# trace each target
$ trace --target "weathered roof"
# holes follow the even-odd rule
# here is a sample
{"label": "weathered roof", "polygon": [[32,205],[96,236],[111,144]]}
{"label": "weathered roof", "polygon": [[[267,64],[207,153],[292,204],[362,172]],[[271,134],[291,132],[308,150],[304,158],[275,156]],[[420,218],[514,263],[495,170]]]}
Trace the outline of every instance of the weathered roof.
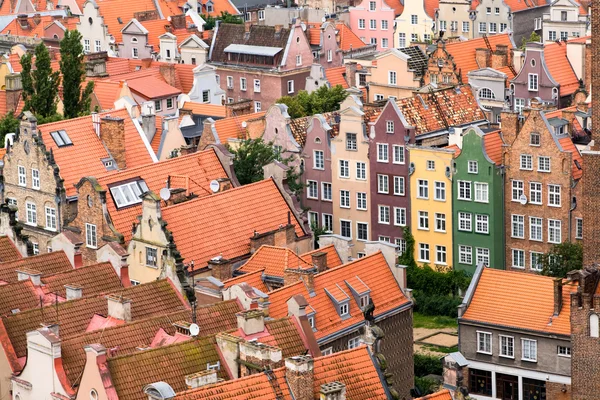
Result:
{"label": "weathered roof", "polygon": [[11,239],[7,236],[0,236],[0,263],[13,261],[21,259],[22,257],[21,253],[17,249]]}
{"label": "weathered roof", "polygon": [[414,400],[453,400],[453,398],[450,392],[450,390],[446,389],[442,390]]}
{"label": "weathered roof", "polygon": [[283,278],[285,269],[313,269],[311,262],[306,262],[289,248],[271,246],[263,245],[249,258],[250,259],[237,270],[244,273],[254,272],[253,271],[264,269],[264,274],[271,277]]}
{"label": "weathered roof", "polygon": [[267,293],[269,290],[265,284],[263,280],[263,274],[265,269],[263,267],[262,269],[258,269],[252,272],[249,272],[239,276],[224,281],[223,283],[225,289],[238,284],[245,283],[254,288],[259,290],[264,293]]}
{"label": "weathered roof", "polygon": [[82,296],[95,296],[114,292],[122,288],[121,280],[110,262],[104,262],[98,264],[90,265],[71,270],[61,272],[42,278],[42,282],[47,293],[51,293],[66,298],[66,292],[65,285],[76,285],[82,288]]}
{"label": "weathered roof", "polygon": [[24,258],[13,261],[0,263],[0,280],[9,283],[13,283],[18,281],[17,272],[18,269],[25,268],[40,272],[43,276],[53,274],[64,271],[72,270],[73,267],[69,259],[63,251],[58,251]]}
{"label": "weathered roof", "polygon": [[312,263],[312,255],[315,253],[323,252],[327,254],[326,258],[327,262],[327,268],[334,268],[343,264],[343,259],[342,261],[334,245],[333,244],[317,249],[310,251],[299,256],[308,263]]}

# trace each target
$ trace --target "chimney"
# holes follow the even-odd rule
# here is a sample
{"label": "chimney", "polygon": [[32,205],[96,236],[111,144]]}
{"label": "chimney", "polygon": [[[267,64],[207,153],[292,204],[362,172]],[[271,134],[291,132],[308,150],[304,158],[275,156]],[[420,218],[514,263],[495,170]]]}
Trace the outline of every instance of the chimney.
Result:
{"label": "chimney", "polygon": [[240,343],[244,341],[244,339],[225,332],[221,332],[216,335],[215,339],[219,350],[222,355],[222,359],[226,366],[227,370],[231,372],[231,378],[236,379],[240,377],[238,360],[240,359]]}
{"label": "chimney", "polygon": [[192,323],[187,321],[177,321],[172,324],[176,331],[177,332],[183,335],[190,336],[191,336],[190,331],[190,327]]}
{"label": "chimney", "polygon": [[50,332],[58,338],[59,336],[59,325],[55,323],[41,323],[41,328],[42,330],[46,330]]}
{"label": "chimney", "polygon": [[496,49],[492,54],[490,67],[494,69],[498,69],[509,65],[509,51],[507,45],[503,45],[497,44]]}
{"label": "chimney", "polygon": [[267,370],[271,370],[282,366],[283,362],[282,352],[281,348],[261,343],[256,340],[244,341],[239,342],[239,360],[240,376],[246,376],[255,373],[263,372]]}
{"label": "chimney", "polygon": [[[356,87],[357,85],[356,79],[357,65],[359,65],[355,62],[352,62],[345,64],[346,69],[345,76],[347,82],[350,87]],[[366,103],[366,98],[365,101]]]}
{"label": "chimney", "polygon": [[197,149],[197,146],[193,145],[184,145],[180,147],[179,152],[181,156],[183,156],[195,153]]}
{"label": "chimney", "polygon": [[157,129],[156,122],[156,116],[153,114],[147,112],[147,108],[143,107],[142,122],[142,128],[149,142],[151,142],[155,135],[156,134],[162,134],[162,126]]}
{"label": "chimney", "polygon": [[562,303],[563,303],[562,299],[563,291],[562,282],[562,278],[554,278],[553,282],[554,286],[554,316],[558,316],[560,314],[562,307]]}
{"label": "chimney", "polygon": [[285,359],[285,377],[293,397],[296,400],[314,400],[313,385],[314,378],[313,374],[314,364],[312,357],[308,356],[296,356]]}
{"label": "chimney", "polygon": [[126,169],[125,142],[125,123],[123,118],[117,118],[108,116],[101,118],[100,126],[100,138],[114,159],[119,169]]}
{"label": "chimney", "polygon": [[124,263],[121,263],[119,273],[122,286],[126,288],[131,286],[131,281],[129,275],[129,271],[128,273],[129,268],[128,264]]}
{"label": "chimney", "polygon": [[221,256],[217,256],[208,261],[208,265],[210,270],[213,277],[220,280],[222,282],[232,278],[232,265],[230,261],[226,259]]}
{"label": "chimney", "polygon": [[22,82],[20,74],[7,74],[5,78],[6,94],[7,111],[16,111],[16,110],[21,99],[22,87]]}
{"label": "chimney", "polygon": [[66,290],[66,299],[68,300],[72,300],[81,298],[83,294],[83,287],[78,285],[72,284],[66,284],[68,285],[64,285],[64,286]]}
{"label": "chimney", "polygon": [[41,284],[41,272],[31,269],[26,268],[22,268],[22,269],[17,270],[17,274],[19,282],[20,281],[30,279],[35,286],[40,286]]}
{"label": "chimney", "polygon": [[301,317],[306,316],[306,307],[309,305],[304,296],[300,294],[291,297],[287,302],[288,311],[288,315],[292,315],[297,317]]}
{"label": "chimney", "polygon": [[285,286],[301,281],[304,283],[307,289],[310,293],[314,293],[314,272],[298,268],[299,269],[295,269],[288,268],[284,270],[284,286]]}
{"label": "chimney", "polygon": [[252,22],[250,21],[246,21],[245,24],[245,33],[248,34],[250,33],[252,25]]}
{"label": "chimney", "polygon": [[113,295],[107,295],[106,298],[108,302],[108,317],[110,317],[128,322],[132,321],[131,320],[131,300],[121,296]]}
{"label": "chimney", "polygon": [[188,389],[194,389],[202,387],[208,385],[213,384],[218,382],[217,370],[205,370],[200,372],[193,374],[185,376],[185,381]]}
{"label": "chimney", "polygon": [[41,21],[41,15],[39,13],[35,13],[33,17],[33,21],[35,25],[39,25]]}
{"label": "chimney", "polygon": [[500,126],[502,131],[502,135],[504,140],[508,145],[512,145],[519,133],[521,126],[521,122],[519,118],[519,113],[515,111],[503,110],[501,113],[501,122]]}
{"label": "chimney", "polygon": [[263,245],[269,245],[279,247],[287,247],[295,242],[296,238],[294,225],[289,223],[286,225],[281,225],[278,229],[263,233],[254,232],[254,235],[250,239],[250,251],[251,255]]}
{"label": "chimney", "polygon": [[320,396],[320,400],[346,400],[346,388],[345,384],[340,382],[335,381],[321,385]]}
{"label": "chimney", "polygon": [[476,62],[478,66],[478,68],[485,68],[490,66],[490,59],[491,57],[490,50],[486,48],[477,48],[476,50],[475,48],[476,54]]}
{"label": "chimney", "polygon": [[274,28],[275,30],[275,34],[280,34],[283,28],[283,25],[275,25]]}
{"label": "chimney", "polygon": [[26,14],[19,14],[17,17],[18,22],[21,28],[26,29],[30,28],[29,27],[28,20],[28,15]]}
{"label": "chimney", "polygon": [[186,28],[186,18],[185,14],[180,14],[182,15],[174,15],[169,18],[171,18],[170,22],[174,29],[182,29]]}
{"label": "chimney", "polygon": [[74,255],[73,256],[74,268],[81,268],[83,265],[83,256],[81,252],[82,251],[76,251]]}
{"label": "chimney", "polygon": [[255,309],[250,309],[252,310],[247,310],[236,313],[238,327],[244,334],[248,336],[263,332],[265,331],[264,315],[262,311]]}
{"label": "chimney", "polygon": [[327,268],[327,253],[320,251],[322,252],[316,252],[311,255],[312,263],[316,268],[318,273],[324,272]]}
{"label": "chimney", "polygon": [[176,85],[176,77],[175,68],[174,64],[164,64],[159,67],[159,69],[160,73],[165,80],[168,85],[175,87]]}

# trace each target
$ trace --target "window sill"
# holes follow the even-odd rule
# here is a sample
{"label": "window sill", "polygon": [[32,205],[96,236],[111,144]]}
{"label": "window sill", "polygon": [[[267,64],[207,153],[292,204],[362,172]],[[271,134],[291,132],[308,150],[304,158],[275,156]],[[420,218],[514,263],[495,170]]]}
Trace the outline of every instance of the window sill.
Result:
{"label": "window sill", "polygon": [[445,230],[436,230],[438,229],[434,230],[434,232],[441,233],[445,234],[446,233],[448,232]]}
{"label": "window sill", "polygon": [[434,201],[441,202],[446,202],[446,199],[435,199],[434,197]]}
{"label": "window sill", "polygon": [[423,263],[428,263],[431,261],[427,260],[418,259],[417,261]]}
{"label": "window sill", "polygon": [[420,200],[429,200],[429,198],[427,197],[421,197],[417,196],[416,198]]}
{"label": "window sill", "polygon": [[537,363],[537,360],[535,360],[523,359],[522,357],[521,361],[529,362],[533,363]]}
{"label": "window sill", "polygon": [[405,165],[405,162],[395,162],[394,160],[393,164],[398,165]]}
{"label": "window sill", "polygon": [[389,160],[379,160],[378,158],[377,162],[380,163],[389,163]]}
{"label": "window sill", "polygon": [[376,193],[381,194],[385,194],[386,195],[390,193],[388,192],[379,191]]}
{"label": "window sill", "polygon": [[378,221],[379,224],[386,225],[391,225],[389,224],[391,223],[387,222]]}
{"label": "window sill", "polygon": [[469,198],[470,199],[464,198],[459,198],[461,197],[457,198],[458,200],[465,201],[470,201],[468,202],[473,201]]}
{"label": "window sill", "polygon": [[394,193],[394,196],[405,196],[405,194],[403,193]]}
{"label": "window sill", "polygon": [[514,361],[514,356],[511,356],[499,354],[499,357],[509,359],[513,359]]}
{"label": "window sill", "polygon": [[489,204],[489,199],[488,201],[474,200],[475,203],[484,204]]}
{"label": "window sill", "polygon": [[572,358],[571,355],[556,354],[558,355],[556,356],[563,358],[567,358],[571,359]]}
{"label": "window sill", "polygon": [[490,356],[492,355],[492,352],[488,352],[480,351],[478,349],[477,354],[491,355]]}
{"label": "window sill", "polygon": [[458,229],[459,232],[473,233],[473,232],[472,230],[468,230]]}
{"label": "window sill", "polygon": [[523,237],[510,236],[512,237],[510,238],[517,239],[525,240],[525,238]]}
{"label": "window sill", "polygon": [[429,231],[429,229],[427,228],[420,228],[419,226],[418,230],[425,231]]}
{"label": "window sill", "polygon": [[526,268],[523,266],[518,266],[512,265],[511,268],[524,270]]}

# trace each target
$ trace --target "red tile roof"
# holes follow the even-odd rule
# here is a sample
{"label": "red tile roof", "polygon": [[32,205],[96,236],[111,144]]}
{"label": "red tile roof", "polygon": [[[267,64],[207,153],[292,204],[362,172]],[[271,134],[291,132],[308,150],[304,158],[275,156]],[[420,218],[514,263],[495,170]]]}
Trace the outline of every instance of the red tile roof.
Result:
{"label": "red tile roof", "polygon": [[197,66],[188,64],[175,64],[176,81],[180,82],[178,87],[183,93],[190,93],[193,87],[194,79],[193,69]]}
{"label": "red tile roof", "polygon": [[140,0],[132,2],[117,0],[105,0],[96,2],[109,34],[114,36],[116,43],[122,43],[122,35],[121,30],[133,19],[136,12],[143,11],[153,11],[157,10],[153,0]]}
{"label": "red tile roof", "polygon": [[240,115],[221,119],[216,121],[214,125],[220,143],[226,143],[231,139],[247,139],[247,132],[242,126],[242,122],[247,122],[252,120],[263,119],[267,111],[263,111],[257,113]]}
{"label": "red tile roof", "polygon": [[515,12],[533,8],[547,5],[547,0],[532,0],[528,1],[518,0],[504,0],[504,4],[509,7],[512,12]]}
{"label": "red tile roof", "polygon": [[339,23],[335,25],[338,32],[339,39],[338,40],[340,49],[344,51],[355,50],[363,47],[367,45],[347,26],[343,23]]}
{"label": "red tile roof", "polygon": [[384,1],[389,7],[394,9],[396,17],[402,14],[404,7],[403,0],[384,0]]}
{"label": "red tile roof", "polygon": [[164,80],[152,77],[144,77],[146,78],[131,79],[127,81],[128,85],[131,90],[148,99],[160,98],[170,96],[175,96],[181,94],[180,90],[164,82]]}
{"label": "red tile roof", "polygon": [[[231,259],[249,254],[250,250],[250,239],[255,232],[263,233],[274,230],[287,223],[289,212],[297,235],[301,237],[305,235],[302,227],[272,178],[198,199],[192,200],[162,209],[162,219],[168,222],[168,229],[172,232],[177,248],[188,263],[194,260],[197,266],[202,266],[213,257],[220,255],[227,259]],[[198,238],[203,238],[199,243]]]}
{"label": "red tile roof", "polygon": [[[573,283],[568,283],[563,286],[563,305],[559,315],[554,317],[554,278],[535,274],[527,274],[511,271],[498,270],[491,268],[484,268],[470,303],[465,313],[461,319],[465,320],[553,334],[571,335],[570,318],[570,293],[577,290],[577,285]],[[522,306],[526,304],[535,304],[535,307]]]}
{"label": "red tile roof", "polygon": [[8,262],[0,263],[0,281],[11,283],[18,282],[17,270],[25,268],[37,271],[43,275],[49,275],[74,269],[69,259],[63,251],[56,251],[58,252],[53,252],[20,259]]}
{"label": "red tile roof", "polygon": [[425,11],[429,17],[433,19],[435,16],[435,9],[439,8],[439,0],[423,0],[424,2],[424,7]]}
{"label": "red tile roof", "polygon": [[[246,273],[240,276],[226,280],[223,283],[225,289],[229,288],[234,285],[245,283],[252,287],[257,289],[266,294],[269,290],[262,278],[265,268],[261,269],[258,269],[252,272]],[[1,285],[0,288],[1,291]]]}
{"label": "red tile roof", "polygon": [[107,80],[96,80],[94,84],[94,93],[100,105],[100,111],[110,110],[114,109],[114,103],[118,98],[121,88],[120,82],[114,82]]}
{"label": "red tile roof", "polygon": [[[17,249],[11,239],[7,236],[0,236],[0,263],[18,260],[22,258],[21,253]],[[0,158],[3,157],[4,154],[0,154]]]}
{"label": "red tile roof", "polygon": [[341,85],[345,89],[350,88],[345,78],[346,72],[346,67],[344,66],[339,67],[329,68],[325,69],[325,75],[327,80],[332,87],[336,87],[334,86]]}
{"label": "red tile roof", "polygon": [[545,45],[544,48],[544,58],[550,74],[554,80],[560,84],[560,96],[566,96],[575,92],[579,87],[579,81],[575,73],[567,56],[567,47],[565,43],[559,42],[560,43],[553,42]]}
{"label": "red tile roof", "polygon": [[[316,330],[315,335],[317,340],[344,329],[362,321],[364,318],[359,306],[351,295],[349,306],[351,317],[343,320],[338,314],[336,307],[327,294],[326,290],[335,296],[348,297],[347,293],[351,293],[345,280],[358,276],[370,290],[370,296],[376,306],[376,314],[379,315],[407,304],[409,301],[403,294],[391,272],[390,268],[382,254],[379,252],[374,254],[326,271],[314,276],[314,296],[310,294],[304,283],[298,282],[273,291],[269,293],[270,306],[269,311],[270,316],[276,318],[287,315],[288,311],[287,304],[288,299],[297,294],[301,294],[316,312],[315,321]],[[346,293],[345,295],[340,288]]]}
{"label": "red tile roof", "polygon": [[115,292],[122,288],[121,280],[111,263],[105,262],[75,269],[61,272],[42,278],[45,292],[66,298],[66,292],[65,285],[76,285],[82,288],[82,296],[96,296]]}
{"label": "red tile roof", "polygon": [[312,263],[312,254],[322,252],[326,253],[327,267],[328,269],[334,268],[343,264],[343,262],[340,257],[334,245],[333,244],[317,249],[310,251],[299,256],[308,263]]}
{"label": "red tile roof", "polygon": [[[583,159],[578,149],[574,144],[570,137],[557,138],[562,151],[572,152],[572,171],[573,179],[577,180],[581,178],[583,174],[582,167],[583,163]],[[577,111],[577,106],[573,106],[563,109],[556,110],[549,112],[545,112],[544,115],[546,119],[557,118],[562,118],[563,112],[568,111]],[[582,130],[578,120],[574,117],[573,121],[574,129]]]}
{"label": "red tile roof", "polygon": [[40,306],[40,294],[36,289],[31,280],[28,279],[9,284],[0,285],[0,316],[10,315],[14,310],[19,312]]}
{"label": "red tile roof", "polygon": [[450,390],[446,389],[419,398],[414,400],[454,400],[451,394]]}
{"label": "red tile roof", "polygon": [[504,143],[502,139],[500,130],[486,133],[483,138],[484,140],[484,149],[489,158],[498,166],[502,165],[503,162],[502,157],[502,147]]}
{"label": "red tile roof", "polygon": [[289,268],[292,269],[313,269],[312,263],[306,262],[290,249],[279,247],[263,245],[249,258],[250,259],[237,270],[244,273],[252,272],[258,270],[264,270],[265,275],[282,278],[284,277],[284,271]]}
{"label": "red tile roof", "polygon": [[198,103],[189,101],[184,103],[182,109],[191,110],[194,115],[202,115],[214,117],[225,117],[227,112],[226,106],[203,103]]}
{"label": "red tile roof", "polygon": [[461,154],[461,150],[458,146],[458,145],[455,144],[444,147],[447,149],[455,151],[454,152],[454,156],[455,158],[459,156]]}

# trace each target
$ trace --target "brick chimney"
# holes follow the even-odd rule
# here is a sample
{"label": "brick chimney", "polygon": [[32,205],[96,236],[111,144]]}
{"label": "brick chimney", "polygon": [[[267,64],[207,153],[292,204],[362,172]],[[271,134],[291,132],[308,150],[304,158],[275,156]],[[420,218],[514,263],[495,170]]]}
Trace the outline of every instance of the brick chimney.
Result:
{"label": "brick chimney", "polygon": [[185,14],[180,14],[182,15],[174,15],[169,18],[171,18],[170,22],[174,29],[182,29],[186,28],[186,18]]}
{"label": "brick chimney", "polygon": [[497,44],[496,49],[492,54],[490,68],[497,69],[509,65],[509,50],[507,45],[503,45]]}
{"label": "brick chimney", "polygon": [[244,25],[245,25],[245,33],[248,34],[250,33],[252,25],[252,22],[250,21],[246,21]]}
{"label": "brick chimney", "polygon": [[327,383],[321,385],[320,394],[320,399],[335,400],[346,400],[346,387],[344,383],[335,381]]}
{"label": "brick chimney", "polygon": [[83,295],[83,287],[78,285],[72,284],[68,284],[64,286],[66,290],[66,299],[68,300],[72,300],[81,298]]}
{"label": "brick chimney", "polygon": [[216,383],[218,382],[217,371],[215,370],[205,370],[197,373],[185,376],[185,381],[188,389],[194,389],[202,387],[207,385]]}
{"label": "brick chimney", "polygon": [[236,313],[238,330],[239,328],[244,334],[248,336],[263,332],[264,332],[265,328],[264,315],[262,311],[255,309],[250,309],[252,310],[247,310]]}
{"label": "brick chimney", "polygon": [[306,287],[309,292],[314,292],[314,272],[302,269],[293,269],[289,268],[284,270],[284,286],[285,286],[301,281],[305,284]]}
{"label": "brick chimney", "polygon": [[6,94],[6,102],[8,111],[16,111],[18,105],[21,98],[22,88],[22,84],[21,75],[17,73],[12,74],[7,74],[5,78]]}
{"label": "brick chimney", "polygon": [[26,280],[30,279],[35,286],[40,286],[41,284],[41,272],[40,272],[36,270],[26,268],[22,268],[22,269],[17,270],[17,274],[18,278],[19,281]]}
{"label": "brick chimney", "polygon": [[294,400],[313,400],[314,398],[313,388],[314,376],[313,377],[314,364],[313,359],[309,356],[297,356],[285,359],[285,377],[293,396]]}
{"label": "brick chimney", "polygon": [[[597,212],[596,208],[600,201],[600,190],[597,189],[600,185],[600,151],[582,151],[581,153],[583,158],[582,201],[581,207],[583,220],[583,265],[588,266],[600,263],[600,237],[597,233],[600,229],[600,213]],[[600,140],[600,136],[596,136],[595,140]],[[593,113],[593,118],[598,113]],[[593,125],[591,129],[596,129]]]}
{"label": "brick chimney", "polygon": [[208,261],[208,265],[211,272],[212,276],[221,281],[224,281],[232,278],[232,266],[231,261],[226,259],[221,256],[217,256]]}
{"label": "brick chimney", "polygon": [[107,295],[106,298],[108,302],[108,317],[110,317],[128,322],[131,322],[131,300],[121,296],[113,295]]}
{"label": "brick chimney", "polygon": [[558,316],[560,314],[562,307],[563,303],[562,299],[563,291],[562,282],[562,278],[554,278],[553,282],[554,290],[554,316]]}
{"label": "brick chimney", "polygon": [[475,48],[476,54],[476,62],[478,66],[478,68],[485,68],[490,66],[491,64],[491,54],[489,49],[485,48],[477,48],[476,50]]}
{"label": "brick chimney", "polygon": [[263,245],[268,245],[280,247],[287,247],[291,244],[294,243],[296,238],[294,225],[289,223],[291,216],[288,216],[288,225],[281,225],[278,229],[264,233],[254,232],[254,236],[250,238],[250,251],[251,255]]}
{"label": "brick chimney", "polygon": [[282,352],[281,348],[269,345],[253,340],[239,342],[239,358],[240,376],[245,376],[270,369],[274,369],[282,366],[283,362]]}
{"label": "brick chimney", "polygon": [[162,64],[159,69],[160,73],[165,80],[168,85],[175,87],[176,81],[176,77],[175,68],[174,64]]}
{"label": "brick chimney", "polygon": [[316,252],[311,255],[312,263],[316,268],[318,273],[324,272],[328,268],[327,263],[327,253],[323,252]]}
{"label": "brick chimney", "polygon": [[100,138],[114,159],[119,169],[126,169],[125,140],[125,122],[123,118],[107,117],[101,118],[100,126]]}
{"label": "brick chimney", "polygon": [[83,265],[83,256],[80,250],[79,249],[74,253],[73,258],[74,268],[81,268]]}
{"label": "brick chimney", "polygon": [[283,25],[274,25],[275,33],[276,34],[280,34],[283,28]]}

